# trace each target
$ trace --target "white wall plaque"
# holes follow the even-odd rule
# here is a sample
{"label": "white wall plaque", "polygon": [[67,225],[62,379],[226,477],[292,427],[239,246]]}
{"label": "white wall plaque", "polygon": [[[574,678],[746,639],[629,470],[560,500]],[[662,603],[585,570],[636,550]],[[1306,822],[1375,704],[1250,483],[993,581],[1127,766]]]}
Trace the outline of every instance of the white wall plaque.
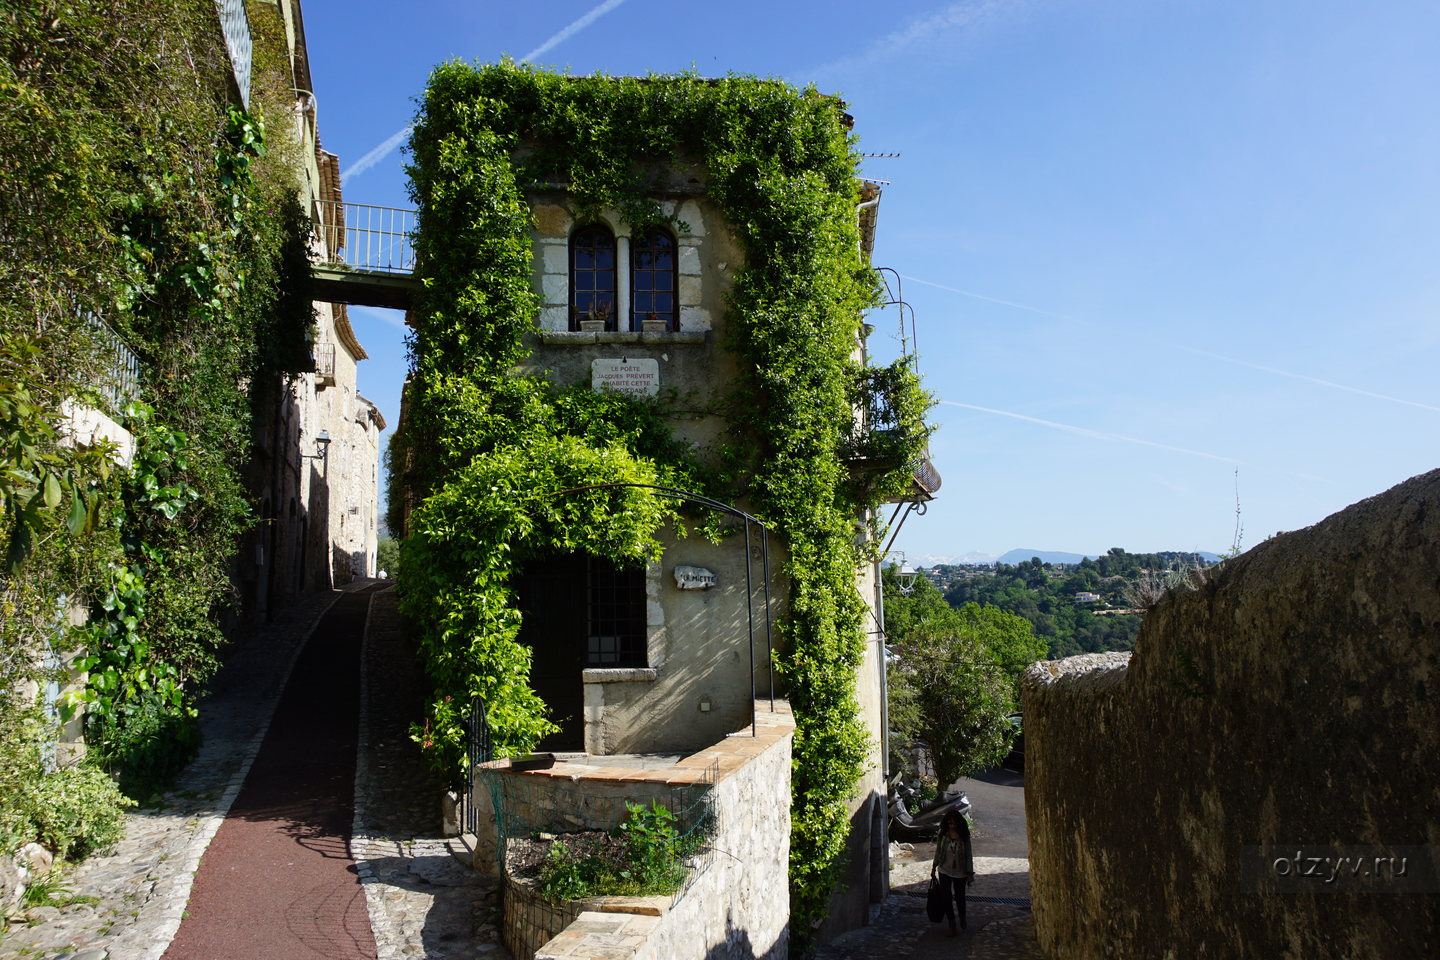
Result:
{"label": "white wall plaque", "polygon": [[682,590],[704,590],[718,585],[718,577],[714,572],[701,567],[684,565],[678,565],[673,569],[677,587]]}
{"label": "white wall plaque", "polygon": [[659,391],[659,378],[658,361],[652,358],[593,359],[592,364],[592,388],[596,390],[609,389],[626,394],[640,396],[656,396]]}

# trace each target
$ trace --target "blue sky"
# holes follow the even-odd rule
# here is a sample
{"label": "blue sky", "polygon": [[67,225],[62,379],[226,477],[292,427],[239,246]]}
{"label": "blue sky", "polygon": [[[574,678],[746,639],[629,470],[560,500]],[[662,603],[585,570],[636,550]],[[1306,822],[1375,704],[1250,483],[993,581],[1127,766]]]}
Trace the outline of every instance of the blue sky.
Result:
{"label": "blue sky", "polygon": [[[323,145],[340,155],[348,201],[407,206],[402,152],[372,153],[408,125],[431,66],[451,57],[491,62],[506,54],[579,73],[740,72],[812,83],[847,100],[864,152],[901,152],[901,158],[866,160],[865,175],[889,181],[881,204],[875,263],[897,269],[915,313],[925,384],[940,399],[931,453],[945,480],[941,498],[907,523],[897,543],[914,563],[1021,547],[1079,552],[1228,549],[1234,539],[1237,474],[1244,546],[1301,527],[1436,465],[1440,425],[1440,74],[1440,4],[1419,0],[1360,5],[1329,0],[994,0],[820,4],[638,0],[511,2],[309,0],[304,9]],[[399,315],[355,308],[351,321],[372,359],[360,365],[361,388],[395,424],[406,359]],[[883,353],[896,317],[879,316],[876,340]]]}

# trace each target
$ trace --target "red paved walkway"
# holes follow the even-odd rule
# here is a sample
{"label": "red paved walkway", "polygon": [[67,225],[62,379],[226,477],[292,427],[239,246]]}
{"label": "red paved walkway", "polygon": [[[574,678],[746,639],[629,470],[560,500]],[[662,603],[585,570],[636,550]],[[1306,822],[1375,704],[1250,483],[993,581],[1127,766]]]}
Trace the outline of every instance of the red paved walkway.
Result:
{"label": "red paved walkway", "polygon": [[213,839],[196,874],[187,916],[164,958],[170,960],[374,960],[376,953],[363,892],[348,848],[352,823],[361,641],[369,599],[369,590],[342,596],[320,622],[298,659],[259,753],[230,812]]}

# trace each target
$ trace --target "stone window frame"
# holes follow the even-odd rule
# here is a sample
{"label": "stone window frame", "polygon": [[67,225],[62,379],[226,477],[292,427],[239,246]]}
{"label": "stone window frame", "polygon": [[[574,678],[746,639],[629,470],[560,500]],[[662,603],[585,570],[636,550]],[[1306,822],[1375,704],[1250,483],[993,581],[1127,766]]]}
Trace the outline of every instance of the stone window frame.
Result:
{"label": "stone window frame", "polygon": [[[596,319],[588,309],[583,315],[576,303],[579,294],[609,293],[610,309],[600,315],[606,331],[618,331],[619,317],[628,310],[628,294],[620,280],[622,272],[629,272],[628,264],[622,269],[622,248],[616,233],[607,223],[597,221],[578,224],[571,230],[568,241],[569,285],[569,330],[583,331],[582,321]],[[605,272],[603,268],[593,264],[581,266],[577,264],[577,255],[582,251],[597,251],[608,248],[612,259],[610,266],[611,285],[607,288],[593,286],[585,292],[577,288],[577,274],[597,275]],[[597,244],[580,244],[580,239],[601,233],[608,241],[608,247]]]}
{"label": "stone window frame", "polygon": [[585,667],[582,671],[583,684],[623,682],[653,682],[657,680],[665,659],[666,634],[664,612],[660,599],[663,583],[663,561],[646,564],[645,573],[646,615],[646,667]]}
{"label": "stone window frame", "polygon": [[[676,216],[685,228],[676,227],[671,231],[676,244],[675,282],[677,307],[674,323],[667,331],[653,331],[616,329],[608,323],[604,331],[586,331],[573,325],[570,240],[576,231],[595,225],[605,226],[616,239],[616,264],[630,264],[631,229],[615,209],[605,208],[583,219],[565,201],[535,201],[537,293],[542,295],[538,334],[543,344],[575,346],[603,342],[703,343],[712,331],[712,315],[702,302],[703,272],[701,254],[707,238],[707,215],[695,200],[662,200],[661,211],[665,216]],[[629,315],[631,270],[617,269],[616,316]],[[723,277],[728,265],[722,262],[715,266]]]}

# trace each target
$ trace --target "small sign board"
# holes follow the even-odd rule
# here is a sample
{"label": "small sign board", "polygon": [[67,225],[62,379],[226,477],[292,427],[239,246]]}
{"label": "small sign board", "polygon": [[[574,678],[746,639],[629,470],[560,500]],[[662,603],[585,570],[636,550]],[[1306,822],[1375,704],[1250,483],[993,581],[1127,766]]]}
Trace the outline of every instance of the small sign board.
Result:
{"label": "small sign board", "polygon": [[651,358],[633,358],[609,359],[597,358],[592,361],[592,389],[597,390],[608,389],[628,395],[653,397],[659,393],[659,377],[658,360]]}
{"label": "small sign board", "polygon": [[682,590],[705,590],[718,585],[718,576],[712,571],[698,566],[678,565],[673,569],[677,587]]}

